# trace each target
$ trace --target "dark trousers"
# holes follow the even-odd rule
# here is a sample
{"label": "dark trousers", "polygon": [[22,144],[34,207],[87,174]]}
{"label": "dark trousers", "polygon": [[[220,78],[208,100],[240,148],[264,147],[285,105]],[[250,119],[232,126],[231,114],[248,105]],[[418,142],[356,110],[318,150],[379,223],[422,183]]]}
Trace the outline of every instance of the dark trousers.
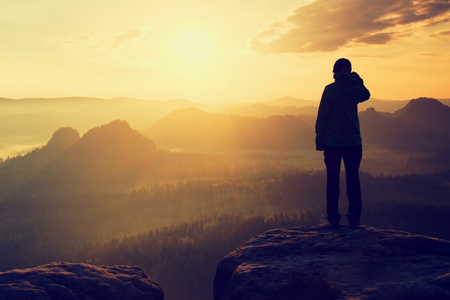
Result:
{"label": "dark trousers", "polygon": [[324,159],[327,171],[327,185],[326,189],[327,207],[327,219],[332,226],[338,225],[341,218],[338,204],[340,193],[340,178],[341,162],[343,159],[345,168],[347,196],[349,201],[347,218],[350,226],[359,226],[359,222],[362,209],[361,194],[359,175],[359,170],[362,157],[362,145],[357,146],[347,146],[343,147],[329,146],[324,146]]}

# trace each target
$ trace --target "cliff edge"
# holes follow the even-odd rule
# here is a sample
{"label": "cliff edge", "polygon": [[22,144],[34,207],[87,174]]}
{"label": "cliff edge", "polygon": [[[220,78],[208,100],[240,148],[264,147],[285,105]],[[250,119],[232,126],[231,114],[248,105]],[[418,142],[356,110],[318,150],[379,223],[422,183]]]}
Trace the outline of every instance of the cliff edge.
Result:
{"label": "cliff edge", "polygon": [[141,268],[132,266],[95,266],[87,264],[65,263],[53,263],[28,269],[16,270],[0,273],[0,299],[6,300],[11,299],[19,299],[36,300],[53,299],[76,300],[80,299],[113,300],[164,300],[164,294],[160,286],[149,277]]}
{"label": "cliff edge", "polygon": [[363,225],[360,230],[350,230],[344,227],[332,231],[326,224],[312,227],[300,227],[270,230],[252,239],[223,258],[217,268],[214,284],[214,300],[245,300],[342,299],[386,299],[450,299],[450,241],[393,230],[385,230]]}

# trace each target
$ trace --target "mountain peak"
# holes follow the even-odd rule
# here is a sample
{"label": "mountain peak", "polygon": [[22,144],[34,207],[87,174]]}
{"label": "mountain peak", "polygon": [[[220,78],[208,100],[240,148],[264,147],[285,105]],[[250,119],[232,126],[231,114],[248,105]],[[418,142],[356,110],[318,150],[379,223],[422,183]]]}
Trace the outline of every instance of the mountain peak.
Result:
{"label": "mountain peak", "polygon": [[46,156],[50,155],[48,158],[52,157],[52,155],[56,155],[68,149],[73,145],[77,143],[80,139],[80,135],[78,131],[70,127],[63,127],[54,132],[51,138],[43,148],[41,149],[42,151],[40,155]]}
{"label": "mountain peak", "polygon": [[449,107],[435,99],[422,97],[422,98],[413,99],[403,108],[395,112],[394,116],[403,121],[410,124],[414,124],[415,127],[420,126],[429,130],[434,130],[438,128],[448,128],[450,119],[450,107]]}
{"label": "mountain peak", "polygon": [[64,127],[54,132],[51,138],[47,143],[47,147],[55,148],[66,148],[75,142],[76,142],[80,139],[80,135],[78,131],[70,127]]}
{"label": "mountain peak", "polygon": [[121,120],[115,120],[111,122],[103,125],[101,125],[96,127],[88,131],[83,137],[84,140],[89,139],[93,137],[101,137],[109,139],[116,137],[119,135],[124,135],[129,133],[134,134],[134,130],[130,126],[128,122]]}
{"label": "mountain peak", "polygon": [[[110,190],[116,188],[122,188],[130,184],[134,184],[135,177],[129,174],[139,174],[147,170],[155,157],[156,147],[152,140],[149,139],[136,130],[132,129],[126,121],[116,120],[107,124],[96,127],[90,130],[86,133],[53,161],[48,164],[49,173],[57,174],[46,183],[54,190],[64,186],[66,181],[77,182],[76,186],[79,190],[84,189],[105,189]],[[102,178],[100,183],[98,178]]]}
{"label": "mountain peak", "polygon": [[420,98],[413,99],[407,103],[407,105],[403,108],[397,111],[396,114],[410,113],[417,114],[423,114],[427,112],[437,112],[443,110],[449,110],[450,108],[444,104],[438,101],[437,99],[424,97],[420,97]]}
{"label": "mountain peak", "polygon": [[83,148],[90,149],[99,153],[105,152],[105,151],[112,154],[118,152],[123,154],[127,153],[130,155],[135,151],[137,151],[142,148],[154,149],[155,147],[152,141],[145,137],[138,131],[131,128],[128,122],[121,120],[115,120],[107,124],[96,127],[90,130],[85,134],[83,136],[80,141]]}

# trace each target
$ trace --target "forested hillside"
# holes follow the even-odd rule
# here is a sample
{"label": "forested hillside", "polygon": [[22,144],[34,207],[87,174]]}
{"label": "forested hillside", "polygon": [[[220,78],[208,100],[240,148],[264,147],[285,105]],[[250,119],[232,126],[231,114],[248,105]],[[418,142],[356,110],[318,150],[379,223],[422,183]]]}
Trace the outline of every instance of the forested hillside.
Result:
{"label": "forested hillside", "polygon": [[[222,256],[256,234],[273,227],[307,226],[325,222],[325,176],[321,153],[314,153],[321,164],[321,168],[311,168],[311,155],[277,149],[289,145],[282,142],[295,136],[291,126],[305,131],[308,125],[293,115],[261,118],[213,115],[197,110],[187,110],[198,115],[189,119],[192,127],[159,127],[174,130],[182,128],[188,137],[195,138],[193,131],[199,130],[212,140],[221,138],[209,125],[214,122],[224,125],[218,131],[240,134],[235,141],[249,140],[249,145],[265,145],[261,135],[252,137],[258,130],[267,134],[271,151],[254,151],[207,153],[179,152],[165,150],[124,121],[117,120],[94,128],[82,135],[75,129],[67,127],[57,130],[46,145],[25,155],[7,159],[0,164],[0,270],[29,267],[55,261],[79,261],[100,264],[134,264],[143,267],[164,289],[168,299],[193,299],[193,294],[209,299],[216,265]],[[442,148],[442,152],[428,152],[426,157],[417,151],[401,164],[420,167],[427,171],[394,175],[389,172],[366,172],[372,164],[379,170],[389,170],[384,150],[363,160],[361,179],[364,205],[362,223],[384,228],[394,228],[449,239],[450,213],[450,167],[448,163],[449,148]],[[377,124],[388,124],[393,121],[406,124],[412,114],[410,108],[395,115],[376,115],[384,120]],[[346,208],[345,187],[342,179],[342,211]]]}
{"label": "forested hillside", "polygon": [[273,116],[265,118],[247,117],[234,115],[210,114],[195,108],[177,110],[160,121],[147,131],[146,135],[153,138],[156,142],[164,147],[177,148],[201,151],[218,151],[222,152],[232,150],[304,150],[313,148],[314,134],[314,129],[311,124],[313,117],[296,117],[292,115],[278,116]]}

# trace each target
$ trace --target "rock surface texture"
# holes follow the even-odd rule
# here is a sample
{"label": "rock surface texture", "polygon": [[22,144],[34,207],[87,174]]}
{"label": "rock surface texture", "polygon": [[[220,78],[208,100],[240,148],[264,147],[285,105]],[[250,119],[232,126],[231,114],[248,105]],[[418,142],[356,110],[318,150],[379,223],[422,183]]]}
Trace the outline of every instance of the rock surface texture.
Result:
{"label": "rock surface texture", "polygon": [[360,230],[351,230],[343,227],[332,230],[326,224],[313,227],[301,227],[271,230],[252,239],[223,258],[218,266],[214,283],[214,300],[275,300],[312,299],[316,300],[327,299],[382,299],[386,300],[395,299],[450,299],[450,241],[398,231],[378,229],[362,225]]}
{"label": "rock surface texture", "polygon": [[6,272],[0,274],[0,299],[4,300],[15,299],[25,299],[29,300],[44,299],[56,299],[73,300],[77,299],[90,300],[98,299],[105,300],[125,300],[129,299],[138,300],[164,300],[164,294],[161,288],[139,267],[127,266],[96,266],[85,264],[59,263],[53,263],[33,268],[18,270],[13,270]]}

